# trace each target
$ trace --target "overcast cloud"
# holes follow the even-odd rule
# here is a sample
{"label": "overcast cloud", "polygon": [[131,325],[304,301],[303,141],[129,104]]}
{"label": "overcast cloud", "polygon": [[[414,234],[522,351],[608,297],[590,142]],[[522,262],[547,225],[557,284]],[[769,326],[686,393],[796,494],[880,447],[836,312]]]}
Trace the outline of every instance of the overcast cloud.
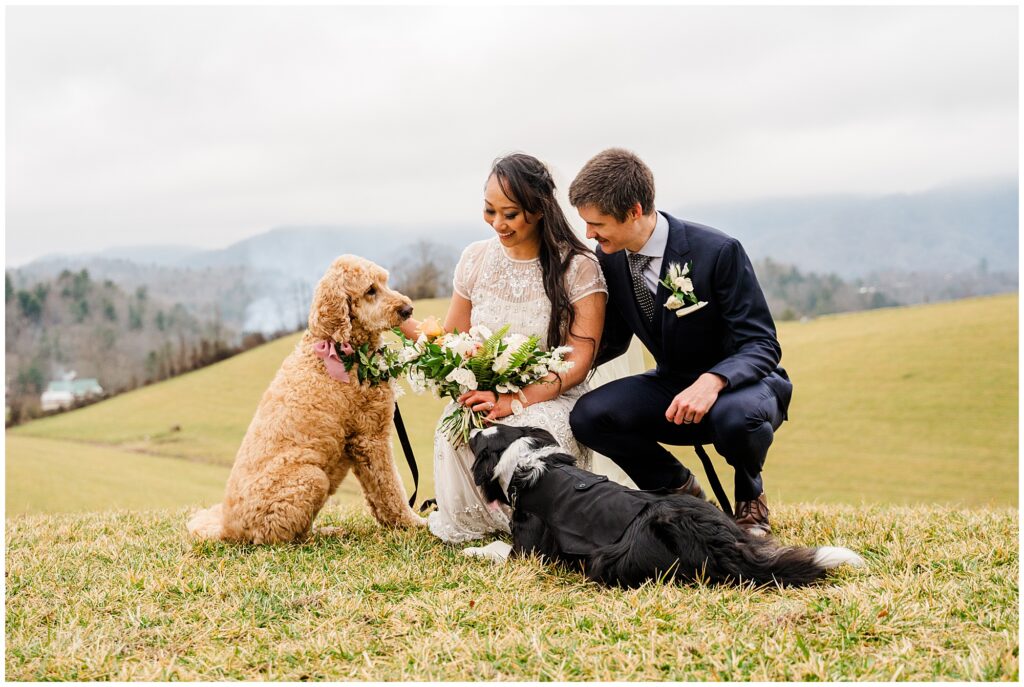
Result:
{"label": "overcast cloud", "polygon": [[115,245],[166,243],[218,247],[283,224],[389,224],[410,229],[479,221],[482,185],[492,158],[520,149],[548,162],[564,190],[581,164],[601,149],[615,145],[636,150],[655,171],[661,206],[824,193],[913,192],[960,180],[1018,175],[1018,8],[871,8],[521,7],[517,8],[339,7],[274,8],[216,7],[7,7],[7,264],[18,264],[46,253],[92,251]]}

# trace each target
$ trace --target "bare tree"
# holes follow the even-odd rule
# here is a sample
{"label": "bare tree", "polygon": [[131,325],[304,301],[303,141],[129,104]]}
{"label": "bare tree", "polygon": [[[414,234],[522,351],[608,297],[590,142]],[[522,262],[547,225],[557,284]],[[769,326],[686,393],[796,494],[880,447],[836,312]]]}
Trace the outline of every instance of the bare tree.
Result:
{"label": "bare tree", "polygon": [[425,239],[421,239],[403,249],[402,256],[395,264],[392,270],[394,287],[409,297],[415,299],[444,297],[451,295],[451,280],[456,257],[453,249],[448,246],[437,244]]}

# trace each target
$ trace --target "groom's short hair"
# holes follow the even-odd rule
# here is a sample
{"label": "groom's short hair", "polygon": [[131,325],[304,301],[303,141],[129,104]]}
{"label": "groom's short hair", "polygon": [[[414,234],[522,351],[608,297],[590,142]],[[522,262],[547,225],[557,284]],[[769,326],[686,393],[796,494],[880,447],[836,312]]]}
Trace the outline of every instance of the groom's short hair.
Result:
{"label": "groom's short hair", "polygon": [[644,215],[650,215],[654,210],[655,186],[652,172],[636,154],[621,148],[610,148],[599,153],[587,162],[570,185],[569,192],[570,203],[575,207],[591,205],[597,208],[601,213],[615,217],[620,222],[625,221],[629,209],[639,202]]}

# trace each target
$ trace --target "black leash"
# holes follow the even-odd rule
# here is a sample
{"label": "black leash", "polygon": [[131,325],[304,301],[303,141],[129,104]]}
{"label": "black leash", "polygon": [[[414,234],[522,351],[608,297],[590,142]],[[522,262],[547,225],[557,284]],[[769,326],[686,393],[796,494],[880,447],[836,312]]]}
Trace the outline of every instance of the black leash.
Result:
{"label": "black leash", "polygon": [[733,516],[732,508],[730,503],[719,480],[718,476],[708,455],[701,444],[696,444],[694,447],[697,454],[703,464],[705,472],[722,509],[728,516]]}
{"label": "black leash", "polygon": [[412,474],[414,482],[414,491],[409,500],[409,505],[411,509],[414,505],[418,491],[419,474],[412,448],[397,402],[395,403],[394,420],[399,440]]}

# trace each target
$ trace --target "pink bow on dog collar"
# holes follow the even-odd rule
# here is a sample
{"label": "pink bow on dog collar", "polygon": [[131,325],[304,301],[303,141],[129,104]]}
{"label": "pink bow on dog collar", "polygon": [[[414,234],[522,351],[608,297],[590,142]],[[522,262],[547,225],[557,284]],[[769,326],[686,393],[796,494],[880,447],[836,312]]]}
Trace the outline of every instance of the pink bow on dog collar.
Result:
{"label": "pink bow on dog collar", "polygon": [[[313,349],[316,356],[324,360],[329,376],[339,381],[346,382],[350,382],[350,376],[333,345],[334,341],[324,340],[319,340],[314,343]],[[342,353],[349,355],[354,352],[350,344],[346,343],[341,346]]]}

